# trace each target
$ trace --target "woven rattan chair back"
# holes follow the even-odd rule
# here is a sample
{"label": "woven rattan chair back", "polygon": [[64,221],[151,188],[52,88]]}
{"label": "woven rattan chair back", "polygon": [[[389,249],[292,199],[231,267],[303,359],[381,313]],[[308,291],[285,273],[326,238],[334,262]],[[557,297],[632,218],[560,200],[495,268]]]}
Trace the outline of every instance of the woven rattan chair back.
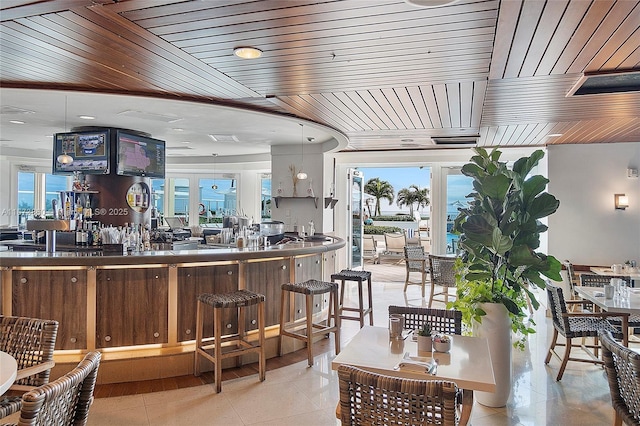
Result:
{"label": "woven rattan chair back", "polygon": [[546,286],[549,304],[549,310],[551,311],[552,319],[555,328],[564,336],[570,329],[568,317],[566,316],[567,310],[566,304],[562,289],[561,287],[554,285],[548,283]]}
{"label": "woven rattan chair back", "polygon": [[339,408],[342,425],[423,425],[434,424],[450,426],[459,424],[460,414],[460,407],[457,401],[458,391],[456,384],[448,381],[434,380],[416,380],[387,376],[365,371],[352,366],[341,365],[338,370],[340,398]]}
{"label": "woven rattan chair back", "polygon": [[611,333],[607,332],[601,332],[600,336],[602,347],[602,355],[609,385],[612,403],[614,409],[616,418],[614,424],[621,424],[621,421],[628,425],[640,425],[640,354],[623,346],[615,341]]}
{"label": "woven rattan chair back", "polygon": [[602,287],[605,285],[610,284],[612,278],[619,278],[623,280],[629,286],[631,281],[629,277],[623,277],[607,275],[589,274],[580,274],[580,285],[590,287]]}
{"label": "woven rattan chair back", "polygon": [[461,335],[462,331],[462,313],[457,310],[451,310],[431,308],[416,307],[398,306],[391,305],[388,309],[389,314],[400,314],[404,316],[405,322],[405,328],[412,330],[416,330],[422,327],[425,322],[429,322],[433,331],[437,333],[454,334]]}
{"label": "woven rattan chair back", "polygon": [[567,272],[569,287],[570,290],[572,295],[576,294],[574,288],[577,283],[575,279],[575,273],[573,265],[570,260],[565,260],[563,263]]}
{"label": "woven rattan chair back", "polygon": [[[6,352],[16,359],[19,370],[53,360],[53,354],[57,335],[58,321],[10,316],[0,316],[0,351]],[[16,381],[15,385],[38,386],[48,383],[50,374],[49,369]]]}
{"label": "woven rattan chair back", "polygon": [[425,265],[425,252],[423,246],[410,245],[412,246],[404,246],[404,253],[405,263],[407,271],[412,272],[423,272]]}
{"label": "woven rattan chair back", "polygon": [[24,394],[18,426],[39,425],[45,426],[86,425],[91,404],[93,400],[93,396],[101,354],[97,352],[89,352],[84,358],[73,370],[59,378]]}
{"label": "woven rattan chair back", "polygon": [[444,287],[455,287],[456,285],[454,264],[456,259],[455,257],[433,255],[429,255],[429,260],[432,285],[438,285]]}

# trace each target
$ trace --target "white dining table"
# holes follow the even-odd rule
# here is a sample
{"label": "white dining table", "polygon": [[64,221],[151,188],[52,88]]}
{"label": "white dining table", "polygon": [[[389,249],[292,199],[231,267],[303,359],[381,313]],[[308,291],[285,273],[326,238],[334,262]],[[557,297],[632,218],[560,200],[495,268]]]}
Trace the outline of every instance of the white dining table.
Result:
{"label": "white dining table", "polygon": [[[466,424],[470,416],[470,411],[473,404],[473,391],[495,392],[496,385],[487,338],[452,335],[452,348],[448,353],[428,352],[418,352],[417,345],[410,334],[405,340],[390,340],[388,329],[384,327],[364,326],[332,361],[332,369],[337,370],[340,365],[351,365],[365,370],[396,377],[426,380],[446,380],[454,382],[463,390],[463,411],[461,415],[461,424]],[[413,368],[396,368],[407,356],[412,360],[428,362],[432,359],[439,361],[435,375],[426,373],[426,371]]]}
{"label": "white dining table", "polygon": [[614,273],[611,268],[601,267],[590,267],[590,271],[598,275],[604,275],[623,278],[625,277],[629,277],[634,280],[640,280],[640,273],[629,273],[628,271],[624,271],[621,273]]}
{"label": "white dining table", "polygon": [[17,368],[17,363],[15,359],[10,355],[4,352],[0,351],[0,395],[4,394],[11,386],[14,382],[16,378]]}

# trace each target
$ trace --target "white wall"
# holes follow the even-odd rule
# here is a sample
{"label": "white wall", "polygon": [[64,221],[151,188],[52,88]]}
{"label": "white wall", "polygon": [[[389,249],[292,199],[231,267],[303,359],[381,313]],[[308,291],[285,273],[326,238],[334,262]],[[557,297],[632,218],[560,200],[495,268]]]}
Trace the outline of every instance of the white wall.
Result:
{"label": "white wall", "polygon": [[[631,167],[636,169],[640,167],[640,143],[618,143],[614,144],[560,145],[548,147],[549,186],[548,191],[560,200],[560,206],[557,212],[549,217],[549,252],[560,260],[569,259],[575,264],[607,266],[627,260],[640,260],[640,179],[627,178],[627,168]],[[614,210],[614,193],[624,193],[628,195],[630,207],[625,210]]]}

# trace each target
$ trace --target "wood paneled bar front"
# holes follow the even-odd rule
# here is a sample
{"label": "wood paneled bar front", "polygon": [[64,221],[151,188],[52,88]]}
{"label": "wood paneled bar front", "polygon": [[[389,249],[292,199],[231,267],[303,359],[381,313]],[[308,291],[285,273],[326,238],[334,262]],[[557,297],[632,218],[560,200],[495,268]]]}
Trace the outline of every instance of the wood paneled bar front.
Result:
{"label": "wood paneled bar front", "polygon": [[[109,383],[144,380],[184,375],[193,373],[193,356],[196,322],[196,296],[202,293],[222,293],[240,289],[247,289],[266,295],[267,357],[276,356],[276,337],[279,331],[280,287],[283,283],[314,279],[328,280],[335,271],[336,251],[345,246],[344,240],[329,236],[325,242],[298,242],[258,249],[214,248],[178,251],[153,251],[121,256],[109,256],[94,252],[74,253],[16,252],[8,251],[0,252],[0,306],[2,314],[50,319],[60,322],[56,346],[54,376],[61,375],[78,362],[87,351],[98,350],[103,352],[99,383]],[[301,318],[304,298],[294,294],[288,304],[290,318]],[[224,319],[224,327],[230,332],[237,330],[237,315],[230,313]],[[249,309],[245,320],[248,329],[255,325],[257,311]],[[314,303],[318,315],[322,315],[327,301],[319,297]],[[212,336],[213,315],[210,311],[206,317],[205,330]],[[285,351],[298,350],[300,344],[290,341]],[[249,355],[243,362],[254,362]],[[230,358],[228,366],[235,365]]]}

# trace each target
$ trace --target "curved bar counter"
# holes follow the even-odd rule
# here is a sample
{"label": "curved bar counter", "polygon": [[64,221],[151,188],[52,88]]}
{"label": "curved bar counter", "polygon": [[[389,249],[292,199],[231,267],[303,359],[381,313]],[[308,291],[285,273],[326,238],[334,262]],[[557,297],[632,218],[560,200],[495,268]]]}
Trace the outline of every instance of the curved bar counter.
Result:
{"label": "curved bar counter", "polygon": [[[243,248],[223,248],[176,251],[159,251],[120,256],[109,256],[93,253],[0,252],[1,281],[0,304],[2,314],[52,319],[59,321],[55,359],[62,372],[68,370],[66,364],[76,365],[86,351],[101,350],[103,354],[99,383],[123,382],[178,376],[192,373],[196,314],[196,296],[202,293],[221,293],[244,288],[266,296],[267,357],[276,356],[276,338],[279,330],[280,284],[311,279],[329,280],[335,270],[336,250],[345,246],[345,241],[334,236],[323,242],[300,242],[257,249]],[[291,297],[288,311],[291,320],[301,318],[304,297]],[[237,328],[237,315],[229,314],[225,319],[225,326],[231,333]],[[247,330],[255,324],[257,313],[254,306],[246,316]],[[208,311],[204,328],[212,335],[213,314]],[[313,303],[317,312],[323,311],[327,300],[318,300]],[[296,343],[286,339],[285,353],[297,349]]]}

